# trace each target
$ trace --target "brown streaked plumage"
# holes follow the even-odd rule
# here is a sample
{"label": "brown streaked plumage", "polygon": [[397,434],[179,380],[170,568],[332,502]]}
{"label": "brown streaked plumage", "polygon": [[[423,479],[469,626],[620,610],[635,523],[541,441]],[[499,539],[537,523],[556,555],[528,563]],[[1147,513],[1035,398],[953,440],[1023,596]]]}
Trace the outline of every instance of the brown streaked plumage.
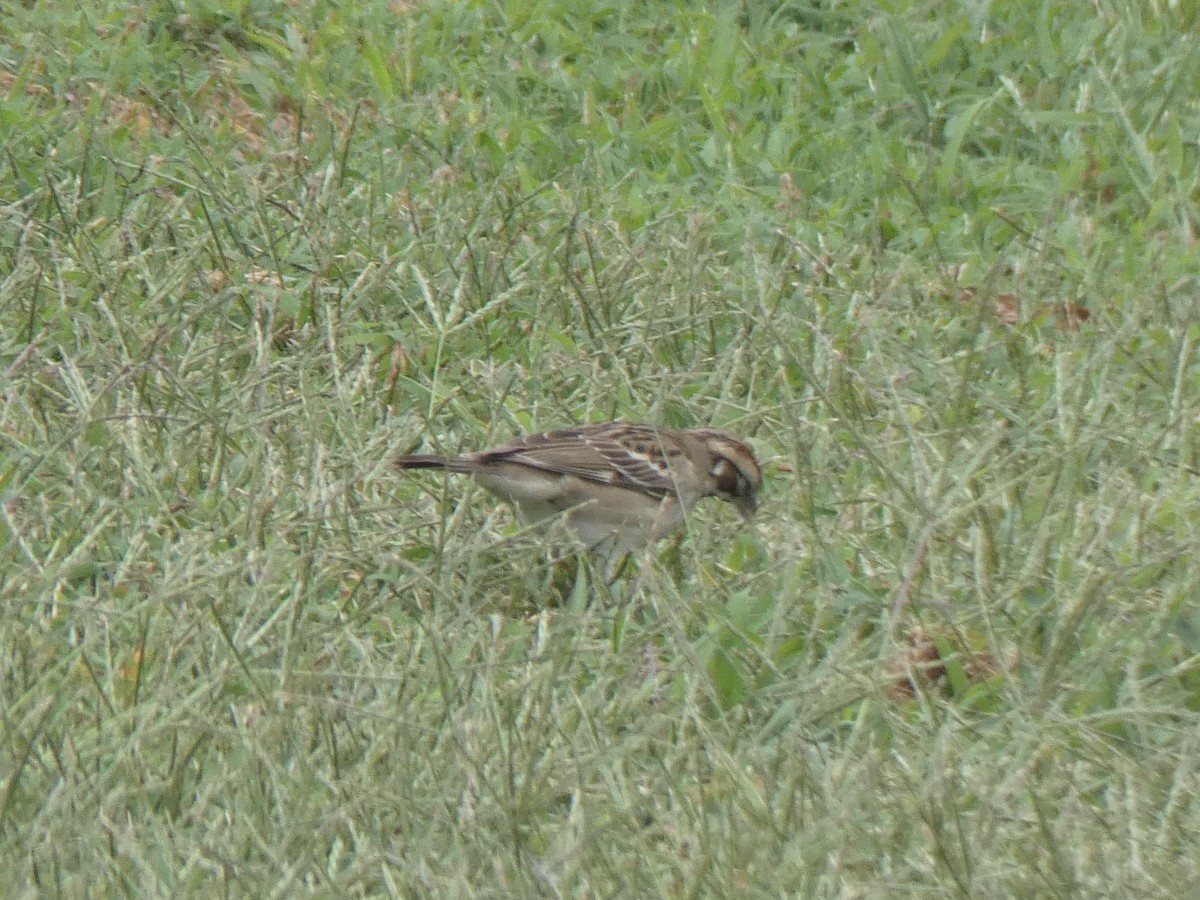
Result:
{"label": "brown streaked plumage", "polygon": [[749,445],[726,431],[709,428],[674,430],[647,425],[613,422],[528,435],[492,450],[454,457],[419,454],[398,457],[397,466],[407,469],[440,469],[469,475],[494,494],[515,504],[526,518],[536,523],[561,517],[585,545],[614,559],[644,545],[659,540],[679,527],[698,500],[714,496],[733,504],[747,520],[754,514],[762,481],[762,472]]}

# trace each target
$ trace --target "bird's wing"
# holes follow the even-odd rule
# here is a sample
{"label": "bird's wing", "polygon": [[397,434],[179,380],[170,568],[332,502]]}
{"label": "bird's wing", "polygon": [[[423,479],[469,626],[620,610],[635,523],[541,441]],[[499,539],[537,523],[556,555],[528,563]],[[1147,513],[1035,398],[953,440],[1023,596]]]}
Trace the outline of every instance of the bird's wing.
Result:
{"label": "bird's wing", "polygon": [[612,485],[658,496],[677,493],[670,463],[683,452],[668,438],[648,426],[619,424],[583,427],[529,435],[494,450],[473,455],[478,462],[509,462],[552,473],[568,475],[597,483]]}

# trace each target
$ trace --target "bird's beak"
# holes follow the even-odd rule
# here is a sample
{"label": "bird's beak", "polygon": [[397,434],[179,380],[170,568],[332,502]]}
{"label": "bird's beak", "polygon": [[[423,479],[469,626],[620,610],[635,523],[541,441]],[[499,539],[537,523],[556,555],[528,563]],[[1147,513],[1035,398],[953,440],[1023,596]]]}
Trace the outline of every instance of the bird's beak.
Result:
{"label": "bird's beak", "polygon": [[758,507],[758,501],[756,496],[746,496],[737,498],[734,502],[736,508],[745,521],[750,521],[754,516]]}

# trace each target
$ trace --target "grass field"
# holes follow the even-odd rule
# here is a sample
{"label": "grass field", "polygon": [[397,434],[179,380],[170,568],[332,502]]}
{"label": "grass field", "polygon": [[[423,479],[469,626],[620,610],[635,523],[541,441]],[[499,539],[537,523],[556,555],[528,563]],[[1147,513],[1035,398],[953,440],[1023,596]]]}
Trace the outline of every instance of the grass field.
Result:
{"label": "grass field", "polygon": [[[0,10],[0,886],[3,897],[80,896],[1066,898],[1184,897],[1200,881],[1200,450],[1195,439],[1200,405],[1200,9],[1192,2],[887,2],[799,0],[778,5],[586,2],[26,1]],[[433,473],[398,473],[389,460],[402,452],[476,450],[525,431],[612,419],[729,427],[752,440],[768,471],[763,506],[752,528],[712,501],[681,536],[609,589],[585,559],[544,547],[483,491]]]}

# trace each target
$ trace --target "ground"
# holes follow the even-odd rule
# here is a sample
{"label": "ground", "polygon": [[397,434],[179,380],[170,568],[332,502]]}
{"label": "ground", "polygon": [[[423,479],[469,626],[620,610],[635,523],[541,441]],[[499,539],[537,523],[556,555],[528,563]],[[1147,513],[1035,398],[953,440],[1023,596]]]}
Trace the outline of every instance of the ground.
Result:
{"label": "ground", "polygon": [[[1197,211],[1200,86],[1194,4],[1161,2],[688,4],[417,2],[29,2],[0,12],[0,714],[0,881],[6,895],[467,896],[1176,897],[1197,879],[1200,616],[1197,612]],[[683,534],[606,585],[587,559],[529,533],[485,492],[437,474],[396,472],[396,454],[483,449],[529,430],[616,419],[728,428],[751,440],[767,471],[763,505],[752,528],[716,501],[700,508]]]}

